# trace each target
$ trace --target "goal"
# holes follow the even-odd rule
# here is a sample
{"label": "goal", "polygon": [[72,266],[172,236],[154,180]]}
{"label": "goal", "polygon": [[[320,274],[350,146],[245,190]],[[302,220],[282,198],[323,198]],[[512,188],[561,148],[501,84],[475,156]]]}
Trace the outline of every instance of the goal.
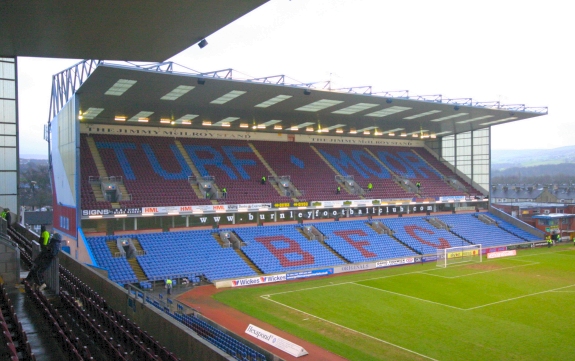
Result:
{"label": "goal", "polygon": [[471,263],[482,262],[482,248],[481,244],[477,245],[471,245],[455,247],[446,248],[437,250],[437,266],[445,268],[450,265],[461,263]]}

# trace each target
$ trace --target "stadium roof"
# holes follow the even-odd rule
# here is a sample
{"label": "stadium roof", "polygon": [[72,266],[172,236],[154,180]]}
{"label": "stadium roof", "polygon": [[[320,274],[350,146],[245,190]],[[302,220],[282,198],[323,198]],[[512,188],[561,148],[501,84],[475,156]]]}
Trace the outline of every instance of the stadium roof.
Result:
{"label": "stadium roof", "polygon": [[[443,136],[539,116],[547,113],[547,108],[529,108],[522,105],[502,105],[497,102],[484,103],[474,102],[470,99],[445,99],[441,95],[425,96],[411,96],[408,91],[374,93],[370,87],[329,90],[329,82],[311,84],[291,83],[284,75],[255,79],[234,80],[234,71],[230,69],[207,73],[199,73],[190,69],[176,70],[177,64],[167,63],[142,66],[86,61],[55,76],[54,95],[50,119],[56,114],[65,102],[61,92],[74,90],[67,84],[84,71],[92,74],[77,81],[76,84],[84,83],[76,90],[80,103],[80,109],[84,114],[82,123],[119,124],[118,117],[126,118],[124,124],[230,130],[251,130],[255,126],[257,131],[276,132],[291,129],[295,132],[322,131],[334,135],[339,128],[341,135],[367,135],[398,136],[417,137],[421,134]],[[89,70],[78,69],[92,66]]]}
{"label": "stadium roof", "polygon": [[56,1],[31,1],[8,0],[0,2],[0,56],[18,56],[146,61],[163,61],[207,37],[237,19],[265,3],[268,0],[220,0],[216,1],[194,0],[159,1],[115,0],[83,1],[64,0]]}

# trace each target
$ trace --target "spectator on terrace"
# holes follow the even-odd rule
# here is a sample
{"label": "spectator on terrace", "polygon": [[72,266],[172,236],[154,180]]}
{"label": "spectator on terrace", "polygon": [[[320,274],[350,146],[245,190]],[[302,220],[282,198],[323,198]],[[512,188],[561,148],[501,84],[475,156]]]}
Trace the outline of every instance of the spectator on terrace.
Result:
{"label": "spectator on terrace", "polygon": [[167,295],[171,295],[172,285],[173,283],[171,279],[169,278],[167,278],[165,282],[165,287],[167,291]]}
{"label": "spectator on terrace", "polygon": [[27,280],[33,282],[37,285],[41,285],[39,290],[43,290],[46,286],[43,275],[50,265],[52,261],[58,254],[60,249],[61,239],[61,234],[55,233],[52,237],[48,246],[42,250],[38,256],[34,259],[32,267],[26,279]]}
{"label": "spectator on terrace", "polygon": [[261,184],[264,185],[265,185],[266,181],[266,177],[264,176],[262,176],[261,180]]}
{"label": "spectator on terrace", "polygon": [[372,183],[370,183],[372,182],[368,183],[367,187],[368,191],[372,191],[373,187]]}
{"label": "spectator on terrace", "polygon": [[4,220],[5,219],[7,223],[7,227],[11,226],[11,213],[9,209],[7,208],[6,207],[5,212],[3,215]]}
{"label": "spectator on terrace", "polygon": [[42,250],[46,248],[47,247],[49,242],[50,236],[49,232],[47,231],[44,225],[42,225],[41,228],[40,233],[40,237],[39,241]]}
{"label": "spectator on terrace", "polygon": [[223,198],[227,198],[227,190],[224,186],[222,189],[222,196]]}

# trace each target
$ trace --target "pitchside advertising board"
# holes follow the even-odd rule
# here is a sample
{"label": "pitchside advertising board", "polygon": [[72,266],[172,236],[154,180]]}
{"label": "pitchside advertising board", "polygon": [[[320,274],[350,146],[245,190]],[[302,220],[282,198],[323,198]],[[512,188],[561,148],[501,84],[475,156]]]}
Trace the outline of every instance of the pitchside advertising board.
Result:
{"label": "pitchside advertising board", "polygon": [[256,326],[249,324],[245,332],[251,336],[256,338],[285,352],[295,357],[300,357],[308,354],[308,352],[302,347],[294,343],[272,333]]}
{"label": "pitchside advertising board", "polygon": [[402,258],[390,260],[345,265],[329,268],[312,270],[265,276],[245,278],[228,281],[216,281],[216,287],[239,287],[265,284],[298,279],[330,275],[351,272],[396,266],[417,263],[422,261],[422,257],[409,257],[405,258]]}

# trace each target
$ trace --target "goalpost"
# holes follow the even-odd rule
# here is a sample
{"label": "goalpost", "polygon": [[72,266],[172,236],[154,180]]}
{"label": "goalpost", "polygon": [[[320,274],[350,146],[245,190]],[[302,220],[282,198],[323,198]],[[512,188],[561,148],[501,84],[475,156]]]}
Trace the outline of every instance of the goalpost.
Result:
{"label": "goalpost", "polygon": [[472,245],[453,247],[441,249],[437,249],[437,266],[445,268],[449,265],[461,263],[471,263],[482,262],[482,248],[481,244],[477,245]]}

